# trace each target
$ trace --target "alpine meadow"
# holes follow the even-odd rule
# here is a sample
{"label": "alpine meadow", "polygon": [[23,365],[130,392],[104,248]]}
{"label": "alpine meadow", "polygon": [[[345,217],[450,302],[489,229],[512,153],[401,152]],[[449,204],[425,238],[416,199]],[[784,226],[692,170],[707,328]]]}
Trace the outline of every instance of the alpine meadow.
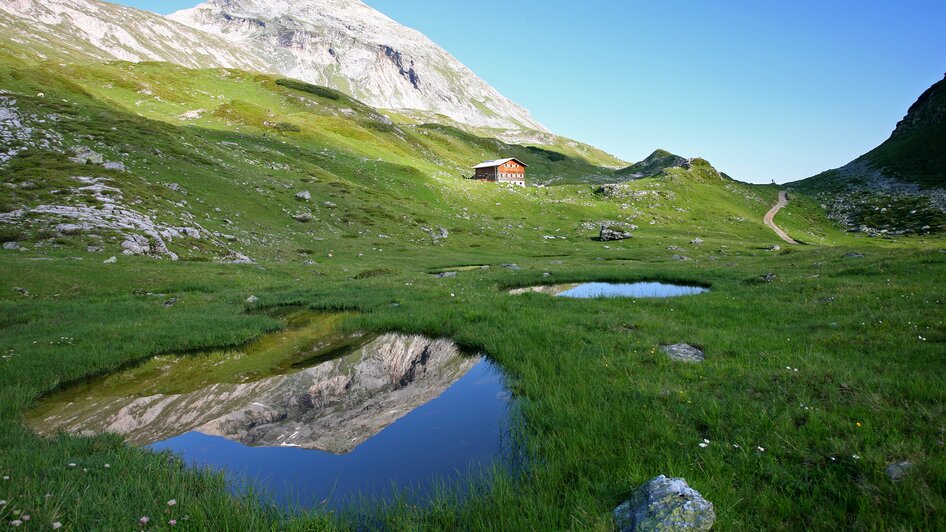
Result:
{"label": "alpine meadow", "polygon": [[553,132],[431,40],[357,0],[212,0],[168,17],[98,0],[0,0],[0,525],[40,530],[944,530],[946,521],[946,78],[919,95],[886,142],[841,168],[782,185],[742,183],[711,160],[659,149],[637,164]]}

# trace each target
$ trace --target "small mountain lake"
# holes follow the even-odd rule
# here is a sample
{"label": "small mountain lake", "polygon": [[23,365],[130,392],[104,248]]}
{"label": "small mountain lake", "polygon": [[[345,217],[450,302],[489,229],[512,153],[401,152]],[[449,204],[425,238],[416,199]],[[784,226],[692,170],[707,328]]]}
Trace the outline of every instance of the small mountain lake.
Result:
{"label": "small mountain lake", "polygon": [[585,283],[546,285],[528,287],[511,290],[509,294],[542,293],[559,297],[577,298],[664,298],[695,295],[709,292],[708,288],[696,286],[672,284],[656,282],[616,283],[591,282]]}
{"label": "small mountain lake", "polygon": [[28,423],[39,433],[50,436],[58,432],[89,434],[106,432],[120,434],[130,443],[159,451],[170,450],[194,466],[224,470],[235,492],[252,486],[285,507],[342,508],[363,498],[390,502],[396,494],[411,502],[422,503],[433,491],[434,483],[447,483],[495,464],[510,464],[508,440],[510,396],[500,370],[481,355],[465,354],[451,340],[396,334],[373,336],[335,334],[334,330],[344,315],[300,311],[289,316],[289,327],[239,348],[192,355],[157,356],[138,366],[78,384],[47,397],[28,413]]}

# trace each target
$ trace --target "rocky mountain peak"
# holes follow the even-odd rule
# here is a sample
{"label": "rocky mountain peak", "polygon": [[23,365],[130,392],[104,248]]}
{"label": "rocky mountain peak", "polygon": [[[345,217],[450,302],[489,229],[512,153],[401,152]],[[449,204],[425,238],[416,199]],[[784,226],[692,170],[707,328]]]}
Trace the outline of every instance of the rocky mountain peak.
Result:
{"label": "rocky mountain peak", "polygon": [[374,107],[443,115],[461,124],[507,130],[546,130],[524,109],[503,96],[456,59],[421,33],[400,24],[358,0],[306,0],[295,2],[283,0],[212,0],[173,14],[168,18],[186,25],[218,36],[252,50],[270,66],[270,70],[305,81],[338,89]]}
{"label": "rocky mountain peak", "polygon": [[927,89],[909,109],[904,119],[898,123],[893,135],[894,137],[911,133],[932,126],[942,125],[946,120],[946,74],[944,78]]}

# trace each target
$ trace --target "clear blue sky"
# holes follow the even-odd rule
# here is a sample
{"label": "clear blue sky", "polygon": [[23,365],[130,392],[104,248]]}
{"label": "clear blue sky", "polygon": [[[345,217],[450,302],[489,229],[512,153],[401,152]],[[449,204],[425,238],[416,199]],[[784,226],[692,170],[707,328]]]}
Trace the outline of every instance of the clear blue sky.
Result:
{"label": "clear blue sky", "polygon": [[[803,178],[844,164],[883,141],[916,98],[946,72],[946,0],[798,0],[789,2],[672,0],[480,0],[476,2],[441,0],[366,0],[368,4],[398,21],[423,32],[507,96],[531,110],[536,118],[554,132],[593,144],[632,162],[641,159],[659,146],[685,156],[702,156],[733,177],[753,182],[784,181]],[[126,4],[165,13],[194,5],[198,1],[122,0]],[[495,40],[485,36],[482,27],[497,27]],[[513,33],[514,38],[500,38],[500,30]]]}

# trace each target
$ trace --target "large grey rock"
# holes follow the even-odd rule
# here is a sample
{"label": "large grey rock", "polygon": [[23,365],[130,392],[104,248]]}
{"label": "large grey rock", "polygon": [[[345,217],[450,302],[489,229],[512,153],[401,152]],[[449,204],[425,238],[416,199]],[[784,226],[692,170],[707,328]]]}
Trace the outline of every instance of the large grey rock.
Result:
{"label": "large grey rock", "polygon": [[122,242],[121,246],[123,249],[123,254],[128,255],[147,255],[152,252],[151,245],[147,238],[140,235],[130,235]]}
{"label": "large grey rock", "polygon": [[17,250],[20,248],[20,244],[17,242],[12,241],[8,241],[3,243],[3,249],[6,250]]}
{"label": "large grey rock", "polygon": [[630,232],[628,228],[621,226],[615,226],[602,226],[599,235],[599,240],[607,242],[608,241],[617,241],[629,239],[633,237],[632,233]]}
{"label": "large grey rock", "polygon": [[617,527],[621,532],[694,531],[708,531],[712,529],[716,516],[713,504],[705,499],[700,493],[690,487],[683,478],[668,478],[662,475],[651,480],[637,489],[629,500],[618,506],[614,512]]}
{"label": "large grey rock", "polygon": [[691,363],[702,363],[705,359],[705,352],[694,346],[684,343],[679,344],[663,345],[659,348],[668,355],[672,360]]}

